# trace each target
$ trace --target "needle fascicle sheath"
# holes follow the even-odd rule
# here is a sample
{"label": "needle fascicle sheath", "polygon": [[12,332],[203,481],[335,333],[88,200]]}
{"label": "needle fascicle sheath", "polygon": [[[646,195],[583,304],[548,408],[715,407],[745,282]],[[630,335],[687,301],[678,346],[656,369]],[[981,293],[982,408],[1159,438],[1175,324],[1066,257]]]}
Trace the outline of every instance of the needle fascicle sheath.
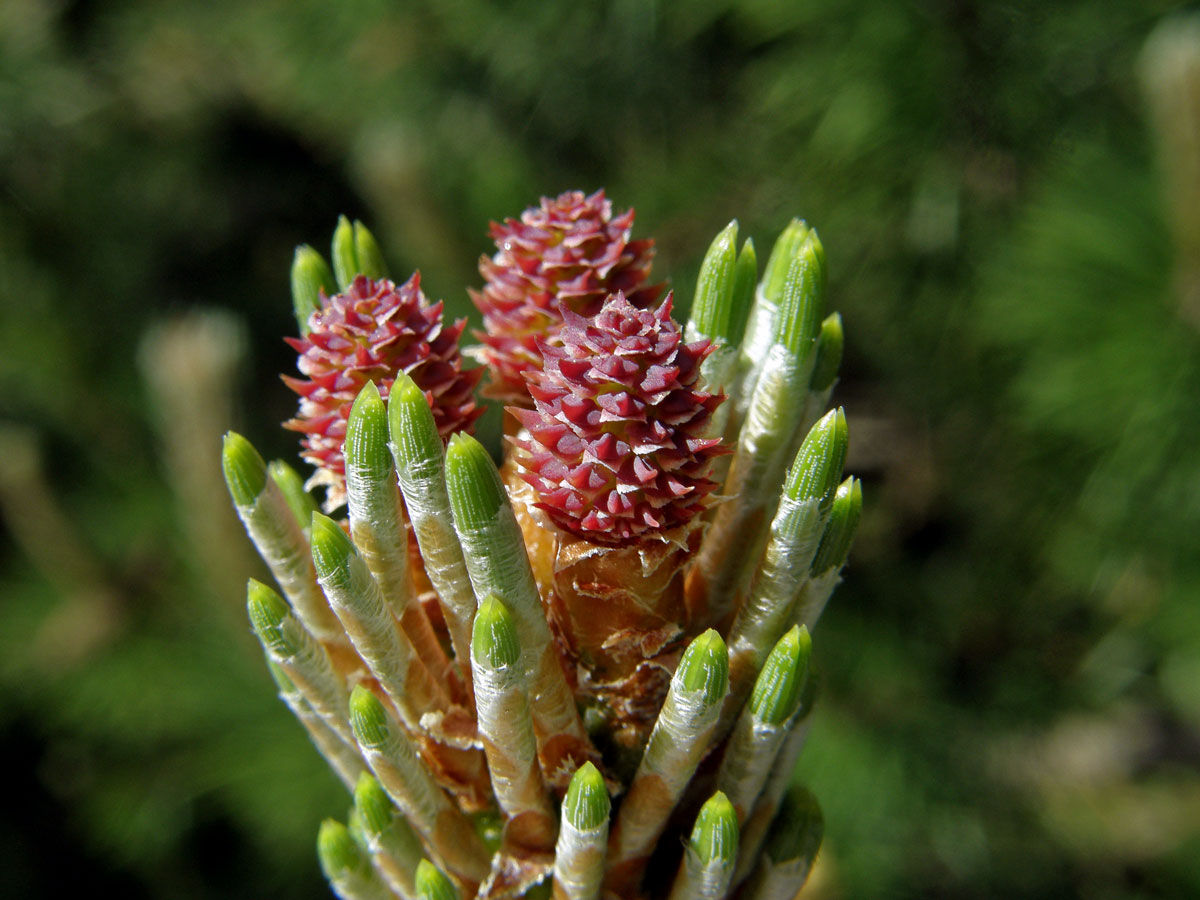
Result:
{"label": "needle fascicle sheath", "polygon": [[701,808],[684,851],[684,855],[668,900],[722,900],[725,896],[733,876],[738,854],[739,830],[737,818],[732,804],[723,792],[717,791]]}
{"label": "needle fascicle sheath", "polygon": [[307,630],[280,596],[266,585],[252,579],[248,582],[247,603],[250,621],[271,662],[279,666],[313,711],[346,742],[353,746],[354,740],[346,715],[347,698],[344,680],[335,671],[326,650]]}
{"label": "needle fascicle sheath", "polygon": [[809,388],[808,409],[814,411],[824,409],[837,381],[844,351],[844,328],[840,313],[835,312],[823,319],[817,341],[815,361]]}
{"label": "needle fascicle sheath", "polygon": [[224,439],[222,458],[226,481],[237,512],[253,542],[300,619],[314,638],[330,647],[349,647],[349,642],[339,622],[318,587],[307,540],[277,482],[268,476],[265,462],[249,442],[236,432],[228,432]]}
{"label": "needle fascicle sheath", "polygon": [[797,786],[791,789],[771,827],[771,833],[751,879],[742,895],[749,900],[793,900],[804,886],[819,852],[824,832],[823,816],[816,798],[805,788]]}
{"label": "needle fascicle sheath", "polygon": [[798,708],[811,654],[811,641],[806,629],[795,626],[778,641],[766,660],[758,677],[751,697],[738,719],[726,747],[717,779],[717,786],[733,804],[739,824],[745,822],[760,794],[783,742],[789,733],[792,719]]}
{"label": "needle fascicle sheath", "polygon": [[718,623],[736,609],[759,557],[776,504],[794,434],[800,424],[811,377],[824,293],[824,253],[814,232],[809,231],[792,258],[783,281],[778,314],[774,316],[771,337],[737,441],[737,446],[722,493],[734,499],[719,506],[701,545],[687,582],[687,597],[690,611],[703,622]]}
{"label": "needle fascicle sheath", "polygon": [[392,900],[391,893],[371,863],[370,856],[356,841],[349,829],[344,825],[332,819],[325,819],[318,830],[317,851],[320,865],[333,890],[341,900]]}
{"label": "needle fascicle sheath", "polygon": [[741,827],[741,848],[733,884],[740,884],[752,872],[771,825],[792,781],[794,771],[812,724],[812,713],[817,693],[817,678],[810,675],[804,686],[798,710],[789,724],[789,731],[776,757],[753,811]]}
{"label": "needle fascicle sheath", "polygon": [[[754,283],[757,276],[753,244],[749,239],[739,256],[737,252],[738,223],[735,219],[719,233],[712,243],[701,265],[691,315],[685,329],[685,339],[689,342],[706,339],[712,342],[712,349],[701,365],[700,371],[704,389],[714,393],[723,390],[728,394],[734,389],[740,347],[753,297]],[[708,436],[724,435],[732,403],[727,401],[717,408],[710,421]]]}
{"label": "needle fascicle sheath", "polygon": [[[735,264],[732,308],[730,323],[729,342],[738,354],[726,379],[725,388],[728,399],[713,414],[714,434],[736,434],[736,428],[740,427],[741,418],[735,418],[735,409],[740,391],[740,380],[743,375],[740,348],[747,330],[748,322],[754,302],[758,277],[758,267],[755,247],[752,239],[747,238]],[[719,458],[715,467],[722,480],[727,471],[729,456]]]}
{"label": "needle fascicle sheath", "polygon": [[739,608],[729,633],[730,667],[730,694],[723,711],[721,734],[731,726],[750,690],[768,651],[792,622],[797,599],[808,580],[843,467],[848,445],[848,433],[844,413],[839,409],[826,414],[807,434],[787,475],[766,548],[744,603]]}
{"label": "needle fascicle sheath", "polygon": [[791,261],[812,230],[802,219],[794,218],[778,236],[767,259],[762,279],[754,292],[737,365],[737,393],[731,396],[730,404],[733,408],[730,421],[734,437],[743,422],[767,352],[773,342],[773,334],[783,292],[783,282]]}
{"label": "needle fascicle sheath", "polygon": [[477,604],[457,534],[454,529],[444,470],[444,450],[431,409],[423,393],[407,374],[400,373],[392,385],[388,401],[390,447],[406,506],[428,578],[438,596],[456,658],[468,683],[472,622]]}
{"label": "needle fascicle sheath", "polygon": [[729,341],[740,348],[748,328],[749,319],[754,305],[758,276],[758,267],[756,250],[752,238],[747,238],[743,244],[736,261],[734,271],[733,295],[729,326]]}
{"label": "needle fascicle sheath", "polygon": [[553,900],[598,900],[604,873],[611,807],[611,801],[602,774],[589,761],[579,768],[572,778],[563,802],[560,829],[555,851],[553,882]]}
{"label": "needle fascicle sheath", "polygon": [[307,533],[312,513],[319,509],[316,499],[304,488],[304,480],[296,470],[283,460],[273,460],[268,465],[268,472],[272,480],[277,484],[296,520]]}
{"label": "needle fascicle sheath", "polygon": [[715,237],[704,258],[698,275],[696,292],[685,334],[686,341],[719,338],[727,340],[732,312],[734,277],[737,255],[738,222],[734,219]]}
{"label": "needle fascicle sheath", "polygon": [[789,458],[795,454],[812,424],[825,412],[836,384],[844,347],[844,338],[841,314],[834,312],[822,321],[816,345],[814,366],[799,427],[795,433],[789,453]]}
{"label": "needle fascicle sheath", "polygon": [[356,276],[361,274],[373,279],[386,278],[388,273],[379,247],[374,237],[362,222],[356,220],[353,224],[344,216],[340,216],[334,232],[331,251],[333,271],[338,287],[344,290],[352,284]]}
{"label": "needle fascicle sheath", "polygon": [[356,744],[348,743],[312,708],[284,670],[268,656],[267,662],[270,673],[279,690],[279,696],[308,732],[314,745],[348,789],[353,790],[358,779],[366,770]]}
{"label": "needle fascicle sheath", "polygon": [[825,529],[811,566],[811,575],[802,588],[794,609],[793,620],[813,630],[834,590],[841,580],[841,574],[857,531],[862,509],[861,481],[850,476],[837,489]]}
{"label": "needle fascicle sheath", "polygon": [[564,788],[577,766],[591,758],[597,758],[587,736],[552,640],[526,550],[524,540],[495,464],[479,442],[461,432],[452,437],[446,451],[446,481],[454,522],[476,597],[485,598],[492,594],[503,598],[515,624],[531,705],[532,720],[543,774],[552,787]]}
{"label": "needle fascicle sheath", "polygon": [[446,683],[452,676],[452,668],[421,604],[415,600],[407,547],[407,531],[404,523],[399,491],[388,446],[388,424],[386,407],[374,382],[367,382],[355,400],[348,418],[344,450],[348,515],[352,539],[402,629],[416,651],[418,658],[437,682]]}
{"label": "needle fascicle sheath", "polygon": [[416,894],[417,900],[460,900],[461,894],[448,877],[429,861],[422,859],[418,865],[416,872]]}
{"label": "needle fascicle sheath", "polygon": [[419,839],[374,775],[364,771],[354,789],[355,809],[376,866],[390,888],[406,900],[416,900],[415,872],[425,853]]}
{"label": "needle fascicle sheath", "polygon": [[443,684],[433,679],[406,636],[397,626],[379,588],[353,543],[336,522],[320,513],[313,513],[312,540],[313,557],[320,584],[358,651],[393,702],[409,730],[417,734],[421,715],[426,712],[445,709],[450,703]]}
{"label": "needle fascicle sheath", "polygon": [[479,734],[487,756],[489,772],[497,802],[507,817],[506,830],[522,847],[548,852],[553,846],[556,835],[556,819],[539,767],[520,647],[513,618],[498,597],[489,594],[479,606],[473,626],[472,664]]}
{"label": "needle fascicle sheath", "polygon": [[605,888],[622,896],[635,889],[650,855],[683,791],[709,746],[728,687],[728,658],[725,644],[715,630],[710,629],[694,639],[684,652],[673,678],[666,698],[649,738],[640,764],[616,818],[609,841]]}
{"label": "needle fascicle sheath", "polygon": [[465,882],[477,884],[487,877],[489,855],[468,819],[450,800],[434,780],[401,726],[391,716],[380,700],[364,687],[356,686],[349,699],[350,718],[354,734],[368,764],[380,783],[430,850],[448,870]]}
{"label": "needle fascicle sheath", "polygon": [[[712,349],[702,362],[700,370],[705,389],[714,393],[727,387],[735,368],[738,356],[738,342],[731,336],[737,256],[738,223],[734,219],[713,240],[701,265],[690,317],[683,336],[688,343],[706,339],[712,342]],[[715,435],[723,433],[714,429]]]}
{"label": "needle fascicle sheath", "polygon": [[328,264],[317,250],[307,245],[301,245],[296,248],[291,269],[291,289],[294,313],[302,336],[308,336],[308,321],[311,313],[322,308],[322,293],[326,298],[336,292],[334,274]]}

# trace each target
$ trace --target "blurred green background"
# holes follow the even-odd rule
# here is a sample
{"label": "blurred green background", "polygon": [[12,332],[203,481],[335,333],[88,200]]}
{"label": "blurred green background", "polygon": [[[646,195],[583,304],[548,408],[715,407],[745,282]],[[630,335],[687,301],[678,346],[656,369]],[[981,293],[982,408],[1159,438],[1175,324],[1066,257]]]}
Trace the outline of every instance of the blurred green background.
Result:
{"label": "blurred green background", "polygon": [[275,374],[293,369],[287,271],[295,243],[324,245],[340,212],[363,218],[376,231],[398,275],[420,266],[426,291],[465,316],[488,223],[565,189],[605,187],[618,208],[637,207],[635,234],[658,239],[656,270],[688,303],[700,257],[714,233],[735,215],[763,252],[792,214],[818,226],[830,257],[830,301],[846,317],[847,357],[837,397],[850,414],[853,470],[864,477],[867,511],[847,579],[815,636],[827,690],[798,773],[826,807],[827,839],[812,898],[1144,898],[1200,896],[1200,19],[1173,3],[824,0],[312,2],[308,0],[3,0],[0,16],[0,751],[6,774],[0,834],[0,897],[37,897],[110,889],[127,898],[327,898],[312,852],[319,818],[344,813],[346,799],[281,706],[242,620],[243,582],[257,564],[228,507],[217,461],[219,433],[233,424],[271,455],[295,459],[295,437],[277,428],[295,402]]}

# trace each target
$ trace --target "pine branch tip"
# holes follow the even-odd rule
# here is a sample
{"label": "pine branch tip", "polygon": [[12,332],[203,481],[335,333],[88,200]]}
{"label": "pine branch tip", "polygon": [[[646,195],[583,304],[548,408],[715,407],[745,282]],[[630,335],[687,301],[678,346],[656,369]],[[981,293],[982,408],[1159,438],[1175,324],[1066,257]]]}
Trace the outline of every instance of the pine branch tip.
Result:
{"label": "pine branch tip", "polygon": [[587,761],[573,775],[563,802],[563,817],[575,828],[582,831],[589,831],[598,828],[607,821],[611,811],[611,800],[602,775],[595,765]]}
{"label": "pine branch tip", "polygon": [[477,663],[486,665],[493,670],[502,669],[515,664],[520,658],[520,649],[515,623],[510,612],[495,594],[489,594],[478,607],[473,625],[472,640],[472,654]]}
{"label": "pine branch tip", "polygon": [[448,877],[429,861],[423,859],[418,864],[415,876],[416,891],[418,900],[459,900],[460,894]]}
{"label": "pine branch tip", "polygon": [[691,692],[703,691],[706,703],[712,703],[723,698],[728,689],[728,653],[725,643],[715,629],[709,629],[694,639],[685,651],[681,659],[676,677],[678,685],[684,690]]}
{"label": "pine branch tip", "polygon": [[234,503],[241,508],[254,503],[265,488],[268,476],[266,465],[262,457],[249,441],[237,432],[229,431],[224,435],[222,450],[222,462],[226,483]]}
{"label": "pine branch tip", "polygon": [[351,558],[358,555],[353,543],[337,522],[319,512],[313,512],[311,522],[311,543],[314,566],[319,577],[328,577],[345,568]]}
{"label": "pine branch tip", "polygon": [[718,861],[724,864],[730,864],[736,859],[739,841],[739,831],[736,812],[732,804],[723,792],[717,791],[705,803],[698,814],[689,842],[691,848],[702,864]]}
{"label": "pine branch tip", "polygon": [[357,684],[352,691],[349,703],[351,726],[356,739],[366,747],[372,749],[380,747],[387,743],[392,737],[391,725],[387,711],[380,700],[369,689]]}

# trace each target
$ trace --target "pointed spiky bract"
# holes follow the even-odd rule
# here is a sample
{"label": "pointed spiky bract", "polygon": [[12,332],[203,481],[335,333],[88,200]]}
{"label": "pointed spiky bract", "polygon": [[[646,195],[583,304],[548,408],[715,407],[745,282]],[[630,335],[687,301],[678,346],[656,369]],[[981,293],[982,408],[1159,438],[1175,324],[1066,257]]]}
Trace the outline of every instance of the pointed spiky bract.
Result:
{"label": "pointed spiky bract", "polygon": [[553,339],[561,327],[565,310],[589,317],[596,314],[607,296],[621,290],[636,307],[649,308],[661,294],[660,286],[645,286],[654,253],[653,240],[629,240],[635,212],[631,209],[614,218],[611,205],[601,190],[589,196],[578,190],[542,200],[540,206],[527,209],[519,220],[508,219],[502,224],[492,223],[491,234],[499,251],[492,258],[482,257],[478,268],[485,281],[484,289],[471,295],[484,317],[485,330],[478,355],[491,371],[490,394],[524,406],[529,404],[523,373],[541,369],[542,353],[538,338]]}
{"label": "pointed spiky bract", "polygon": [[704,437],[708,423],[723,397],[697,388],[698,369],[710,346],[706,340],[687,345],[670,315],[671,297],[655,311],[638,309],[619,293],[610,297],[592,320],[566,312],[558,347],[544,342],[545,371],[529,375],[536,410],[509,409],[530,433],[530,439],[518,441],[521,476],[535,489],[540,507],[559,528],[596,543],[619,547],[684,525],[705,508],[704,500],[717,484],[706,476],[711,459],[720,452],[720,439]]}
{"label": "pointed spiky bract", "polygon": [[359,842],[352,815],[350,828],[330,819],[325,820],[319,828],[317,846],[319,862],[335,894],[343,900],[391,900],[392,895],[371,863],[370,856]]}
{"label": "pointed spiky bract", "polygon": [[355,807],[362,822],[364,829],[368,836],[379,834],[391,827],[397,816],[397,810],[378,781],[373,775],[364,772],[357,782],[354,789]]}
{"label": "pointed spiky bract", "polygon": [[284,426],[303,434],[304,458],[319,469],[313,482],[326,485],[326,509],[336,509],[344,500],[345,463],[343,450],[348,418],[353,402],[368,381],[373,381],[385,399],[398,372],[406,372],[426,395],[443,441],[456,432],[470,428],[482,411],[476,405],[472,392],[482,372],[463,368],[458,342],[466,320],[444,324],[442,302],[430,303],[420,289],[419,272],[401,285],[360,275],[342,292],[331,297],[308,320],[309,334],[287,341],[300,354],[298,368],[305,378],[284,377],[284,381],[301,397],[298,414]]}
{"label": "pointed spiky bract", "polygon": [[717,787],[726,794],[736,811],[738,822],[744,822],[753,810],[781,746],[790,733],[803,696],[811,652],[811,640],[805,626],[794,627],[777,642],[759,673],[750,701],[743,709],[727,745],[717,778]]}
{"label": "pointed spiky bract", "polygon": [[508,610],[495,595],[488,595],[480,604],[473,625],[472,655],[479,664],[490,670],[499,671],[514,666],[520,659],[520,648],[515,625]]}

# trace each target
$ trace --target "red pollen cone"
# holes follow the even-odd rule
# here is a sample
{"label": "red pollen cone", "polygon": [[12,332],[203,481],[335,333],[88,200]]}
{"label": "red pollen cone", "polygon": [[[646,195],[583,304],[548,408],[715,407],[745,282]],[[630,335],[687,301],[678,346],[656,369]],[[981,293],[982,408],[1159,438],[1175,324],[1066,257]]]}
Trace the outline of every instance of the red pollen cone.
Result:
{"label": "red pollen cone", "polygon": [[333,510],[345,503],[343,446],[348,418],[353,402],[369,380],[374,382],[385,400],[398,373],[406,372],[424,392],[443,440],[459,430],[469,430],[482,411],[476,404],[473,392],[483,370],[464,370],[458,342],[466,320],[444,325],[442,303],[430,303],[420,289],[420,273],[399,286],[387,279],[374,280],[360,274],[345,291],[323,300],[323,307],[310,315],[308,337],[286,339],[299,354],[298,369],[306,378],[281,377],[300,397],[298,414],[283,425],[304,435],[302,456],[318,469],[311,482],[326,485],[326,509]]}

